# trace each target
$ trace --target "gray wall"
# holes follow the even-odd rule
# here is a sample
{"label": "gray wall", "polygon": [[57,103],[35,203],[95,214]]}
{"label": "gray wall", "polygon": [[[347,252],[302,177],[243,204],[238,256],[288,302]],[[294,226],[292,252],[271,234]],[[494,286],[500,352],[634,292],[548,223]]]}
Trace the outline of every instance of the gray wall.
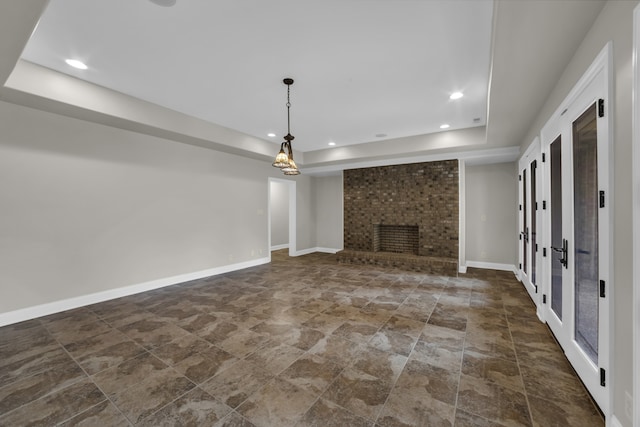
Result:
{"label": "gray wall", "polygon": [[515,209],[518,201],[516,163],[501,163],[499,164],[466,166],[465,174],[466,220],[466,260],[471,261],[502,264],[516,265],[518,256],[517,247],[517,213]]}
{"label": "gray wall", "polygon": [[[145,282],[268,257],[268,176],[282,178],[282,174],[266,161],[258,161],[18,106],[0,101],[0,199],[2,204],[0,227],[0,313]],[[298,227],[297,250],[315,247],[315,205],[310,199],[312,177],[302,175],[295,178],[297,189],[297,223]]]}
{"label": "gray wall", "polygon": [[632,420],[625,415],[625,391],[632,395],[633,366],[632,361],[632,300],[632,267],[633,263],[632,244],[632,144],[631,134],[632,130],[632,44],[633,10],[639,1],[611,1],[606,3],[601,13],[573,57],[543,108],[539,113],[522,143],[523,151],[538,133],[544,124],[557,108],[608,41],[613,41],[614,83],[612,96],[614,103],[608,110],[614,114],[613,135],[613,222],[613,248],[614,254],[613,275],[614,308],[615,344],[611,350],[613,374],[613,414],[626,426],[632,426]]}
{"label": "gray wall", "polygon": [[318,247],[330,249],[343,249],[343,178],[341,173],[339,176],[316,177],[313,181],[314,185],[313,187],[316,200],[317,222],[316,230]]}
{"label": "gray wall", "polygon": [[270,181],[270,200],[269,200],[271,235],[271,247],[277,246],[288,245],[289,241],[289,187],[286,183],[275,181]]}

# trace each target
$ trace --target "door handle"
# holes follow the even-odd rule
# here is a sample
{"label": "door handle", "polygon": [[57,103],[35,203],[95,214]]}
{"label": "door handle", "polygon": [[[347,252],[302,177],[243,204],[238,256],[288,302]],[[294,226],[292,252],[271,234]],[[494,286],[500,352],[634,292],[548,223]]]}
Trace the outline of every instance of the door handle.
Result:
{"label": "door handle", "polygon": [[559,260],[561,264],[562,265],[566,268],[568,268],[568,240],[563,238],[562,244],[562,248],[553,247],[552,245],[551,249],[555,252],[557,252],[562,253],[562,257]]}

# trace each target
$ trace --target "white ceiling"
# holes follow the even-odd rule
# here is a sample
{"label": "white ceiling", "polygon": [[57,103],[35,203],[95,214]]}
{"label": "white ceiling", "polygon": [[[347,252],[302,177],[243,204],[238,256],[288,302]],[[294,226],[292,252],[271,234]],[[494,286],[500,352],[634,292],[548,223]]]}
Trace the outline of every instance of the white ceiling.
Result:
{"label": "white ceiling", "polygon": [[[291,89],[291,133],[295,136],[294,147],[301,152],[327,149],[331,140],[337,147],[440,132],[440,124],[449,123],[452,130],[485,125],[491,61],[493,0],[269,0],[177,0],[174,7],[161,7],[148,0],[51,0],[21,57],[27,61],[223,126],[278,144],[286,132],[286,86],[281,82],[285,76],[296,79]],[[83,71],[70,68],[63,60],[69,58],[83,60],[90,69]],[[448,96],[455,91],[464,91],[464,98],[453,102]],[[275,133],[277,138],[266,137],[269,132]]]}

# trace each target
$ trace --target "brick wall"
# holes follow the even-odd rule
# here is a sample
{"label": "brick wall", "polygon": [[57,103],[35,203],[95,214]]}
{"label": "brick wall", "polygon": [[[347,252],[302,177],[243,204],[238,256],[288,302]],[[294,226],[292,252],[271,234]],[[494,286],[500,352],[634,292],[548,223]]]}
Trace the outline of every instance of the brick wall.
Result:
{"label": "brick wall", "polygon": [[444,161],[348,170],[344,170],[344,246],[346,250],[365,251],[374,251],[374,228],[375,224],[417,226],[419,231],[419,240],[418,255],[434,257],[458,258],[459,197],[458,190],[458,160]]}

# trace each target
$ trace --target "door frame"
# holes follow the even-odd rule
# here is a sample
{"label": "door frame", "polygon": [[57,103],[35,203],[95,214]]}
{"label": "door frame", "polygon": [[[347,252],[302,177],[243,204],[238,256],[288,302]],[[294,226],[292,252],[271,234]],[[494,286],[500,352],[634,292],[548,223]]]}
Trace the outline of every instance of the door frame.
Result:
{"label": "door frame", "polygon": [[[613,268],[613,216],[611,212],[614,204],[613,195],[613,120],[613,82],[612,43],[608,42],[541,130],[540,135],[542,154],[547,160],[542,164],[544,169],[542,173],[545,178],[549,176],[550,159],[549,146],[559,135],[563,135],[562,144],[572,146],[571,126],[573,119],[564,116],[568,111],[573,112],[578,106],[586,90],[596,87],[605,101],[605,114],[598,124],[599,140],[602,135],[609,142],[603,146],[598,144],[598,157],[606,162],[604,171],[599,167],[598,174],[600,178],[598,184],[599,190],[605,191],[605,207],[599,209],[598,215],[599,223],[599,279],[606,282],[606,297],[599,300],[601,318],[606,322],[605,330],[599,329],[599,342],[606,344],[606,350],[598,353],[598,368],[606,369],[605,382],[608,389],[601,393],[590,391],[608,421],[612,415],[611,406],[613,399],[613,388],[614,377],[611,373],[610,355],[614,345],[614,323],[612,305],[615,298],[615,290]],[[544,214],[544,241],[549,255],[551,242],[551,227],[550,208]],[[550,265],[551,255],[544,258],[545,265],[544,294],[551,295]],[[573,340],[574,328],[573,311],[567,312],[563,311],[563,322],[569,322],[569,338]],[[564,349],[567,357],[572,364],[580,356],[572,345]],[[543,307],[544,317],[547,322],[553,321],[550,300]],[[550,200],[550,182],[544,182],[544,199]],[[574,277],[574,265],[570,260],[570,277]],[[566,174],[572,174],[572,167],[563,172],[563,182]],[[573,291],[570,295],[563,295],[563,302],[568,298],[573,298]],[[573,202],[568,207],[573,216]],[[563,163],[568,162],[563,154]],[[566,214],[563,206],[563,216]]]}
{"label": "door frame", "polygon": [[[633,45],[632,68],[632,146],[633,158],[632,162],[633,194],[632,199],[633,243],[632,260],[640,255],[640,92],[640,58],[640,4],[633,11]],[[640,265],[633,263],[633,340],[634,344],[633,353],[634,366],[632,414],[633,425],[640,425]]]}
{"label": "door frame", "polygon": [[[526,204],[529,209],[524,213],[527,217],[527,223],[531,228],[532,218],[535,214],[536,221],[537,241],[541,249],[545,246],[539,239],[542,234],[543,225],[541,220],[540,209],[536,210],[534,206],[530,206],[530,192],[532,184],[530,169],[532,162],[537,161],[536,186],[536,202],[542,201],[541,192],[543,177],[541,163],[541,146],[539,137],[536,136],[525,152],[518,161],[518,177],[522,176],[523,172],[526,175],[527,193],[523,195],[523,186],[521,180],[518,181],[519,204],[524,211],[525,202],[524,197],[529,197]],[[541,250],[535,253],[535,248],[530,244],[527,253],[529,255],[527,264],[529,267],[529,272],[525,274],[522,267],[518,269],[518,278],[523,284],[536,306],[536,311],[538,316],[542,321],[541,295],[542,283],[544,264],[542,261]],[[532,261],[535,256],[536,273],[537,285],[533,285],[531,278],[531,273]],[[519,263],[523,265],[525,264],[522,241],[519,239]],[[519,214],[518,217],[519,231],[523,230],[523,210],[518,210]],[[523,175],[522,179],[526,179]]]}
{"label": "door frame", "polygon": [[296,244],[296,226],[297,222],[296,213],[296,181],[270,177],[269,176],[267,185],[268,193],[267,225],[268,229],[268,258],[271,262],[271,183],[273,182],[281,184],[286,184],[288,189],[289,217],[288,231],[289,243],[289,256],[296,256],[297,251]]}

